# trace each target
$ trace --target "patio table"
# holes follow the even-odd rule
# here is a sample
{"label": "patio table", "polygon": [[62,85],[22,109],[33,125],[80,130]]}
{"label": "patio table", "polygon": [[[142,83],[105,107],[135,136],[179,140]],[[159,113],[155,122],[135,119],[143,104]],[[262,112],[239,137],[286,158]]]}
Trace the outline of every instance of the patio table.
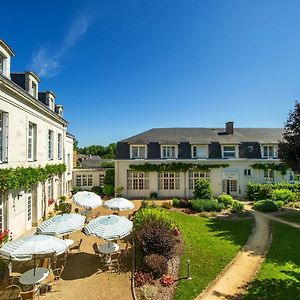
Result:
{"label": "patio table", "polygon": [[99,251],[104,254],[110,254],[118,251],[119,249],[119,245],[115,243],[107,243],[98,247]]}
{"label": "patio table", "polygon": [[46,279],[49,274],[49,270],[47,268],[43,268],[37,267],[39,268],[35,268],[35,276],[34,273],[34,269],[31,269],[22,274],[19,279],[19,282],[24,285],[33,285],[38,283]]}

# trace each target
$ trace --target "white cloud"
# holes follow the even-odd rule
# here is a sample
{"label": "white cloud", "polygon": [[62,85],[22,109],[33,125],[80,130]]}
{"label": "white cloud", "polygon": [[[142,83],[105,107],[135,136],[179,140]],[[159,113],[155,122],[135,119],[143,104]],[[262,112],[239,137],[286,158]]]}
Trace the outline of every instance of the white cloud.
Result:
{"label": "white cloud", "polygon": [[39,76],[44,77],[53,77],[57,75],[61,72],[62,66],[62,61],[67,52],[75,45],[84,34],[87,30],[89,25],[89,20],[88,14],[82,14],[76,17],[67,31],[60,46],[54,48],[58,50],[55,50],[44,47],[41,47],[33,56],[31,67]]}

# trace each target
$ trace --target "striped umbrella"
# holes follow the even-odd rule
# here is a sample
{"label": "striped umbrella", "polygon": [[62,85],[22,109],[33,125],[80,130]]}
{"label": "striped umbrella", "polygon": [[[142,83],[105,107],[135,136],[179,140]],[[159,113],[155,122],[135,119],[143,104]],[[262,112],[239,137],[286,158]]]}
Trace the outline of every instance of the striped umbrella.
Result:
{"label": "striped umbrella", "polygon": [[78,205],[83,207],[87,209],[92,209],[98,207],[102,205],[102,201],[100,196],[92,192],[84,191],[79,191],[81,192],[77,192],[73,197],[74,202]]}
{"label": "striped umbrella", "polygon": [[125,217],[118,216],[114,215],[109,215],[107,216],[102,216],[97,218],[93,220],[84,228],[84,232],[88,235],[95,235],[108,241],[120,239],[128,235],[132,231],[133,227],[133,223]]}
{"label": "striped umbrella", "polygon": [[134,208],[134,204],[130,201],[124,198],[113,198],[113,199],[106,201],[104,205],[106,207],[113,210],[118,210],[122,211],[129,210]]}
{"label": "striped umbrella", "polygon": [[38,226],[37,231],[40,234],[54,235],[61,236],[69,234],[73,232],[74,231],[82,229],[84,225],[85,221],[85,217],[79,214],[61,214],[63,215],[58,215],[47,220],[43,222]]}

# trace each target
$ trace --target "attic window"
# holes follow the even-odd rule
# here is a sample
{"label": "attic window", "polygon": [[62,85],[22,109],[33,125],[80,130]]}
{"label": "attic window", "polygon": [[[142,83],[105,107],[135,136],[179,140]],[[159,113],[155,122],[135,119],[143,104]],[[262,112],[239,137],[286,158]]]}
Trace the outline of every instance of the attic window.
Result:
{"label": "attic window", "polygon": [[3,58],[0,54],[0,74],[3,74],[4,70],[4,56]]}
{"label": "attic window", "polygon": [[37,86],[35,82],[32,82],[32,96],[36,98],[37,96]]}

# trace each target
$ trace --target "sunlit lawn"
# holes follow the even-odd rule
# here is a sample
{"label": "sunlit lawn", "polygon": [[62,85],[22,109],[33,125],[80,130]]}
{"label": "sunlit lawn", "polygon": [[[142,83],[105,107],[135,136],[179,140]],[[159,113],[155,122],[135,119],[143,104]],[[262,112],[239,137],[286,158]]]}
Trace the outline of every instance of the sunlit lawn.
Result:
{"label": "sunlit lawn", "polygon": [[300,299],[300,229],[293,228],[289,226],[273,222],[273,239],[270,249],[258,275],[244,299],[277,300],[286,300],[291,299],[295,300]]}
{"label": "sunlit lawn", "polygon": [[227,220],[211,219],[188,215],[178,212],[170,211],[170,215],[180,229],[184,239],[185,248],[181,262],[180,277],[183,278],[187,276],[186,265],[189,258],[191,262],[192,280],[182,279],[178,283],[174,300],[185,300],[194,299],[224,268],[235,256],[241,248],[246,242],[251,232],[253,224],[253,219]]}

